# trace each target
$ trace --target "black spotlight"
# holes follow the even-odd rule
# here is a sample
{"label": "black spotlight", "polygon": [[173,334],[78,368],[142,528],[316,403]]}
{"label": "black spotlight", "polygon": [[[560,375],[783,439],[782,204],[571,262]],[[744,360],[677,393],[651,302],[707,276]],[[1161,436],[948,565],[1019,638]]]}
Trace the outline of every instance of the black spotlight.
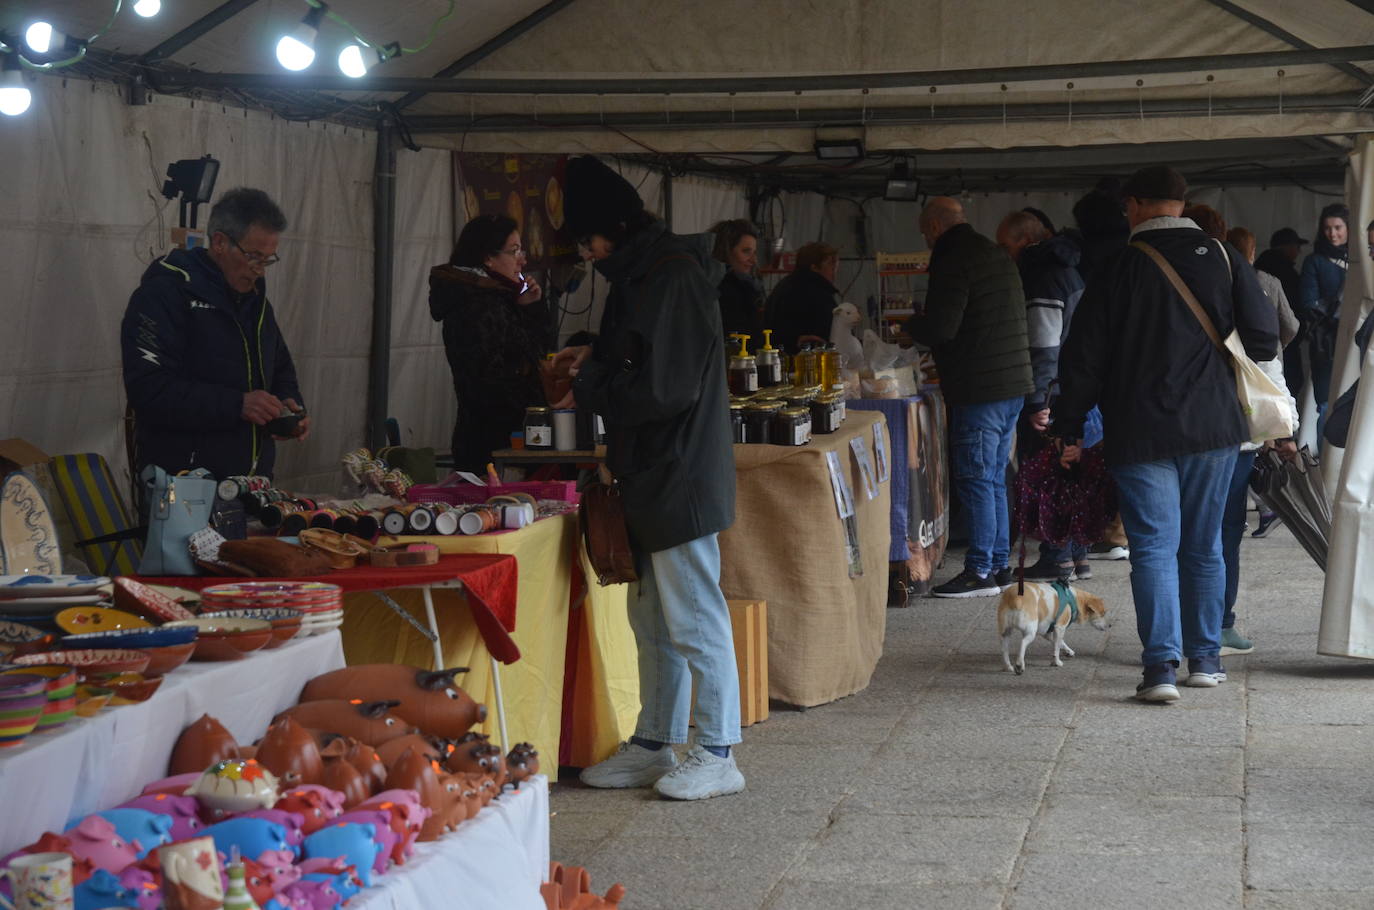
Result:
{"label": "black spotlight", "polygon": [[[211,200],[220,165],[218,161],[208,155],[198,159],[185,159],[174,162],[168,166],[167,173],[168,180],[163,184],[162,193],[168,200],[180,197],[180,226],[196,229],[198,206]],[[187,218],[189,208],[190,217],[189,224]]]}

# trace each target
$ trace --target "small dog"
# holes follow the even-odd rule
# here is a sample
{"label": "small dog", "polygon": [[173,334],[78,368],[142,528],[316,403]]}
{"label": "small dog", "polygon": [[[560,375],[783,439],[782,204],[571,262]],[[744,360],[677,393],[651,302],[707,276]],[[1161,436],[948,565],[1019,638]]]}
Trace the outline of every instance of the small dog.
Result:
{"label": "small dog", "polygon": [[[1050,583],[1026,582],[1024,594],[1018,594],[1018,584],[1014,583],[1002,591],[998,608],[997,619],[1005,668],[1020,675],[1024,672],[1026,649],[1037,634],[1045,634],[1054,644],[1053,666],[1062,668],[1061,649],[1071,658],[1075,653],[1064,641],[1064,634],[1071,622],[1085,620],[1101,632],[1107,629],[1105,605],[1100,597],[1075,587],[1069,587],[1078,605],[1077,615],[1067,605],[1061,608],[1056,590]],[[1015,667],[1011,661],[1010,650],[1014,642],[1019,640],[1019,650]]]}

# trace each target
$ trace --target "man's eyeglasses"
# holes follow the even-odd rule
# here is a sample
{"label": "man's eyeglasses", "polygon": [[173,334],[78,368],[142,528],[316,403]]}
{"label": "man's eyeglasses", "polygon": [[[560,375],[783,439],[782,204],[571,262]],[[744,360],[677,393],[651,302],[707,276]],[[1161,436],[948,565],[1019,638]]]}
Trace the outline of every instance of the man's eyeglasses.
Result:
{"label": "man's eyeglasses", "polygon": [[229,238],[234,247],[243,255],[250,265],[256,268],[265,269],[280,262],[280,257],[274,254],[269,256],[265,256],[260,253],[244,250],[236,240]]}

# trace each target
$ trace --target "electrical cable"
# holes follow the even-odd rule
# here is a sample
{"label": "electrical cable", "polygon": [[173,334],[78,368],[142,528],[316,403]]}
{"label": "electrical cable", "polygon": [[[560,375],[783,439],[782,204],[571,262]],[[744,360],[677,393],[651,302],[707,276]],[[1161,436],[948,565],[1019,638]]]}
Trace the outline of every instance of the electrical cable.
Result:
{"label": "electrical cable", "polygon": [[88,46],[107,33],[112,26],[122,7],[123,0],[115,0],[113,10],[109,18],[101,28],[90,38],[77,42],[77,52],[72,56],[63,60],[49,62],[40,64],[29,61],[17,46],[12,49],[21,64],[30,69],[38,71],[50,71],[70,66],[80,62],[85,58]]}
{"label": "electrical cable", "polygon": [[[382,49],[387,45],[377,44],[367,39],[346,19],[320,0],[305,0],[306,4],[312,8],[325,10],[325,17],[346,28],[361,45],[372,49]],[[446,12],[431,23],[424,41],[417,47],[413,48],[398,46],[397,51],[402,54],[414,54],[426,50],[436,38],[440,26],[454,15],[456,8],[456,0],[448,0],[448,8]]]}

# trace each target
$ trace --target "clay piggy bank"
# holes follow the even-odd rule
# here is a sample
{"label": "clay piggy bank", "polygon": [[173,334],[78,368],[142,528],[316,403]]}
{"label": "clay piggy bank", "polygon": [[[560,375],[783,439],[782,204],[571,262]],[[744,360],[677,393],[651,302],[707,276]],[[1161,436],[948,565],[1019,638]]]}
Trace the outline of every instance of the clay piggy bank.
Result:
{"label": "clay piggy bank", "polygon": [[204,828],[200,834],[214,839],[216,851],[226,856],[231,856],[236,847],[240,856],[258,856],[264,852],[280,850],[292,852],[293,857],[298,849],[288,843],[286,828],[262,818],[247,818],[242,816],[227,819]]}
{"label": "clay piggy bank", "polygon": [[390,711],[398,702],[382,700],[364,702],[334,699],[308,702],[290,708],[278,715],[277,720],[289,716],[305,727],[352,738],[375,747],[402,736],[417,732],[416,728]]}
{"label": "clay piggy bank", "polygon": [[467,804],[464,799],[466,783],[461,777],[440,771],[438,775],[441,793],[441,806],[435,811],[443,815],[445,830],[453,830],[469,817]]}
{"label": "clay piggy bank", "polygon": [[393,664],[368,664],[346,667],[317,677],[305,686],[301,696],[302,702],[329,699],[383,699],[398,702],[392,711],[427,734],[454,740],[486,718],[486,706],[478,704],[454,683],[454,676],[467,670],[463,668],[433,671]]}
{"label": "clay piggy bank", "polygon": [[459,773],[482,773],[491,776],[497,783],[498,787],[504,785],[506,774],[504,758],[499,747],[488,743],[474,741],[457,746],[447,757],[445,765],[450,772]]}
{"label": "clay piggy bank", "polygon": [[349,824],[370,825],[374,827],[374,840],[383,848],[378,853],[372,868],[374,873],[380,874],[385,873],[389,865],[392,853],[396,847],[399,836],[392,828],[392,815],[389,811],[379,810],[359,810],[346,813],[338,818],[334,824]]}
{"label": "clay piggy bank", "polygon": [[166,793],[159,793],[140,796],[121,805],[119,809],[140,809],[166,816],[172,820],[168,834],[171,841],[181,840],[194,836],[203,826],[198,814],[200,807],[196,798]]}
{"label": "clay piggy bank", "polygon": [[330,910],[341,905],[346,898],[334,887],[333,878],[304,880],[291,886],[285,895],[297,902],[302,902],[313,910]]}
{"label": "clay piggy bank", "polygon": [[291,717],[285,717],[270,726],[257,746],[254,758],[261,764],[276,775],[283,787],[290,788],[302,784],[322,784],[323,760],[316,740],[308,731]]}
{"label": "clay piggy bank", "polygon": [[130,843],[138,843],[137,859],[142,859],[149,851],[174,839],[171,833],[173,822],[172,816],[135,808],[116,808],[96,814],[112,823],[118,836]]}
{"label": "clay piggy bank", "polygon": [[96,869],[102,869],[117,874],[136,861],[143,851],[138,841],[130,843],[119,837],[113,823],[97,815],[92,815],[82,819],[80,823],[63,834],[69,841],[68,851],[75,857],[89,859]]}
{"label": "clay piggy bank", "polygon": [[347,869],[343,872],[330,874],[315,873],[304,875],[304,881],[319,882],[327,882],[341,897],[345,903],[358,893],[363,887],[355,872]]}
{"label": "clay piggy bank", "polygon": [[141,910],[160,910],[163,904],[159,876],[145,868],[143,862],[123,870],[119,877],[120,885],[133,896],[132,905]]}
{"label": "clay piggy bank", "polygon": [[365,887],[372,884],[372,871],[377,859],[383,848],[376,840],[376,827],[370,824],[332,824],[305,838],[304,853],[309,858],[332,857],[343,857],[347,863],[356,867],[358,875]]}
{"label": "clay piggy bank", "polygon": [[518,743],[508,755],[506,763],[510,782],[518,790],[521,783],[539,773],[539,754],[530,743]]}
{"label": "clay piggy bank", "polygon": [[231,759],[219,762],[206,769],[184,795],[193,796],[220,818],[258,808],[271,808],[279,797],[277,778],[254,760]]}
{"label": "clay piggy bank", "polygon": [[376,752],[382,762],[388,767],[408,749],[416,750],[427,759],[443,761],[449,750],[448,746],[441,747],[434,738],[423,734],[412,734],[391,741],[377,748]]}
{"label": "clay piggy bank", "polygon": [[[387,765],[382,758],[377,748],[352,738],[316,730],[315,734],[319,740],[321,754],[326,759],[342,759],[355,767],[367,782],[370,792],[375,792],[381,789],[387,772]],[[397,742],[411,740],[413,733],[388,742],[388,747]]]}
{"label": "clay piggy bank", "polygon": [[223,760],[240,758],[239,748],[233,737],[218,721],[207,714],[202,716],[184,730],[178,739],[169,762],[168,775],[176,775],[184,773],[201,773],[209,766]]}
{"label": "clay piggy bank", "polygon": [[298,848],[302,843],[305,835],[303,814],[274,809],[261,809],[243,813],[235,818],[256,818],[263,819],[283,827],[286,831],[286,841],[292,846]]}
{"label": "clay piggy bank", "polygon": [[260,869],[273,893],[281,893],[290,885],[300,880],[303,871],[294,864],[298,855],[289,850],[273,850],[260,853],[256,860],[256,866]]}
{"label": "clay piggy bank", "polygon": [[322,782],[324,786],[344,794],[344,808],[349,809],[371,796],[372,792],[368,779],[354,766],[341,758],[331,758],[326,763]]}
{"label": "clay piggy bank", "polygon": [[84,882],[73,889],[72,896],[75,910],[104,910],[104,908],[130,906],[134,904],[136,896],[125,888],[117,876],[103,869],[97,869],[93,875]]}
{"label": "clay piggy bank", "polygon": [[431,811],[419,802],[418,794],[408,790],[388,790],[361,804],[360,809],[373,809],[390,811],[392,819],[391,826],[398,838],[390,856],[397,865],[402,864],[413,855],[415,842],[426,819],[431,815]]}
{"label": "clay piggy bank", "polygon": [[306,836],[314,832],[344,811],[344,794],[318,785],[304,785],[288,791],[273,808],[300,814],[304,820],[302,828]]}
{"label": "clay piggy bank", "polygon": [[271,877],[266,868],[253,859],[245,857],[240,860],[244,864],[246,890],[261,909],[275,896]]}
{"label": "clay piggy bank", "polygon": [[444,832],[446,825],[445,806],[445,796],[438,779],[438,762],[429,762],[413,750],[407,750],[391,767],[386,783],[387,789],[414,790],[423,806],[430,808],[432,815],[423,825],[418,840],[423,841],[432,841]]}

